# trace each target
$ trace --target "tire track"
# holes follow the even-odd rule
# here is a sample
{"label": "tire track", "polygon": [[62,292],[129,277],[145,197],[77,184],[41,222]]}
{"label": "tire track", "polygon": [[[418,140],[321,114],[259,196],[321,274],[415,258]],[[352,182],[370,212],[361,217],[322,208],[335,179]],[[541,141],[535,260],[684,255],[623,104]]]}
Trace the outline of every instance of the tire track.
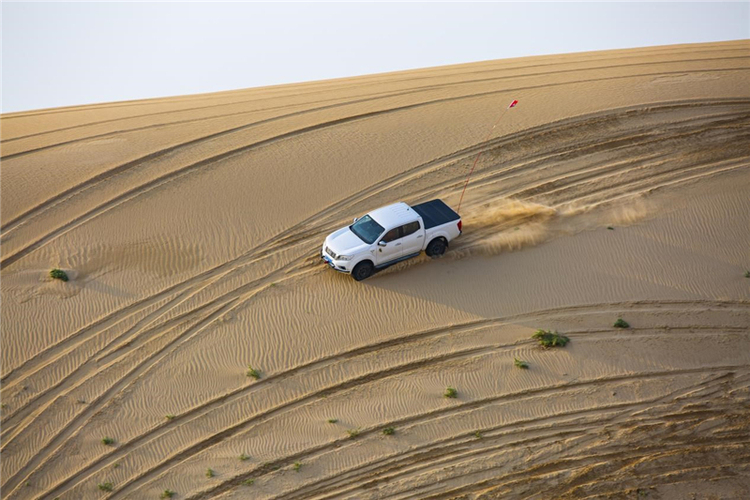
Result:
{"label": "tire track", "polygon": [[[243,302],[241,298],[245,288],[250,288],[249,295],[255,294],[259,290],[251,288],[259,282],[264,283],[278,274],[282,273],[283,269],[259,279],[234,291],[232,295],[222,302],[217,299],[201,307],[201,309],[214,306],[210,313],[166,344],[146,356],[144,360],[138,363],[104,392],[97,397],[84,411],[78,414],[70,421],[20,470],[13,474],[3,485],[14,491],[18,488],[22,476],[27,476],[43,461],[46,455],[51,455],[63,445],[69,437],[77,435],[86,422],[101,412],[103,408],[115,394],[123,392],[131,385],[142,377],[148,370],[175,350],[181,347],[183,343],[194,337],[215,320],[230,311],[239,304]],[[168,328],[167,332],[179,327],[183,322],[175,321],[176,325]],[[97,371],[92,370],[95,376],[101,373],[103,369],[99,367]],[[21,429],[32,433],[32,428]],[[195,311],[191,311],[185,315],[193,315]],[[85,378],[79,383],[84,383],[89,380]],[[116,360],[107,366],[116,365]],[[70,390],[76,389],[74,385]],[[54,400],[47,405],[52,405]],[[3,446],[9,446],[10,442]]]}
{"label": "tire track", "polygon": [[[36,400],[32,401],[33,404],[34,401]],[[6,426],[6,428],[7,428],[7,427]]]}
{"label": "tire track", "polygon": [[[639,137],[648,137],[647,133],[637,132],[633,135],[627,135],[623,134],[613,139],[585,144],[573,151],[566,145],[536,156],[524,156],[525,162],[520,164],[512,163],[507,166],[498,170],[494,169],[487,173],[478,172],[474,179],[472,184],[474,188],[486,186],[490,184],[521,177],[526,173],[532,171],[538,172],[542,169],[554,168],[562,161],[568,161],[581,156],[602,152],[626,151],[632,148],[639,148],[659,143],[661,139],[649,139],[629,145],[622,144],[617,146],[620,142],[633,141]],[[648,159],[667,158],[666,153],[653,153],[616,163],[593,166],[585,165],[578,169],[569,170],[554,177],[540,180],[532,186],[524,186],[523,189],[505,188],[499,192],[504,196],[520,197],[524,199],[532,199],[534,195],[547,195],[551,192],[543,188],[558,187],[551,182],[563,180],[578,173],[589,172],[595,174],[589,178],[594,178],[605,169],[615,169],[631,163],[635,163]],[[425,190],[419,191],[413,196],[417,199],[424,199],[437,193],[454,187],[456,183],[462,180],[462,175],[456,175]],[[503,147],[504,143],[499,141],[494,144],[488,144],[487,148],[498,149]]]}
{"label": "tire track", "polygon": [[[701,373],[719,371],[733,371],[745,369],[750,365],[728,365],[677,370],[646,372],[628,375],[621,375],[585,381],[550,386],[476,400],[430,411],[391,422],[393,426],[403,427],[427,419],[465,410],[478,408],[488,403],[525,396],[555,391],[565,388],[586,387],[613,382],[629,381],[694,373]],[[303,452],[292,455],[270,462],[264,467],[257,468],[249,472],[234,477],[210,489],[189,497],[190,500],[209,499],[242,484],[245,479],[254,479],[278,466],[287,466],[295,461],[299,461],[325,450],[330,452],[351,439],[347,437],[343,437],[334,441],[313,447]],[[361,430],[358,437],[362,439],[378,431],[382,426]],[[124,489],[127,485],[120,489],[111,498],[117,498],[126,493]]]}
{"label": "tire track", "polygon": [[[452,360],[455,356],[464,357],[471,354],[475,354],[481,351],[495,352],[499,346],[495,346],[488,349],[486,348],[482,348],[478,350],[472,350],[472,352],[466,352],[462,351],[450,356]],[[293,404],[296,406],[307,401],[314,401],[322,394],[329,395],[332,394],[330,387],[310,396],[304,398],[304,401],[299,401]],[[184,450],[175,455],[176,460],[179,462],[183,461],[187,455],[192,455],[195,451],[191,449],[186,451]],[[355,385],[364,383],[363,379],[359,379],[346,383],[345,387],[336,388],[336,392],[349,388],[351,383]],[[404,369],[395,369],[397,370],[390,369],[389,373],[386,377],[391,374],[402,373]],[[423,360],[413,367],[417,368],[424,366],[425,362]],[[209,442],[210,447],[216,443],[212,437]],[[230,436],[222,433],[222,440],[227,438]],[[269,415],[264,414],[261,417],[264,421]],[[433,360],[428,360],[427,365],[435,362],[434,358]],[[286,404],[280,409],[288,409],[288,405]],[[407,366],[407,371],[411,371],[413,368]],[[273,410],[274,415],[278,410]],[[233,428],[233,430],[240,430],[242,429],[237,429]],[[383,378],[382,375],[377,378]],[[370,382],[369,376],[366,376]],[[233,432],[234,435],[237,432]]]}
{"label": "tire track", "polygon": [[284,244],[284,242],[280,243],[283,244]]}
{"label": "tire track", "polygon": [[[326,85],[323,89],[306,92],[301,92],[288,86],[279,89],[279,94],[266,97],[220,104],[141,114],[93,122],[5,139],[0,141],[2,143],[79,128],[131,119],[221,107],[253,102],[259,102],[287,97],[287,93],[294,95],[310,95],[330,92],[332,87],[358,88],[383,85],[382,75],[372,75],[373,82],[330,81],[314,82],[323,84],[331,82],[331,86]],[[103,105],[88,105],[74,109],[67,107],[20,114],[8,114],[2,117],[6,120],[70,112],[76,112],[127,106],[141,106],[166,104],[164,97],[154,100],[142,100],[132,103],[110,103]],[[493,65],[491,69],[469,72],[459,69],[447,74],[441,74],[439,78],[448,78],[457,76],[483,74],[489,72],[508,71],[574,64],[581,64],[581,61],[561,61],[556,62],[518,66],[510,68],[496,68],[497,62],[493,61],[484,65]],[[678,52],[669,52],[670,56],[686,54],[721,52],[749,52],[747,47],[733,48],[722,47]],[[175,102],[226,99],[228,95],[195,96],[189,96],[182,99],[168,98],[170,104]],[[631,64],[626,66],[703,61],[714,61],[726,58],[703,58],[699,59],[673,59],[640,64]],[[412,77],[389,80],[387,84],[403,84],[410,81],[434,80],[436,76],[430,74],[426,76]],[[583,68],[575,71],[587,71],[595,69],[624,67],[620,65],[610,65],[601,67]],[[602,61],[612,61],[612,57],[586,59],[583,63]],[[257,92],[257,88],[236,91],[229,91],[238,94]],[[556,74],[559,72],[548,72],[544,73],[531,73],[523,76],[532,76]],[[616,58],[619,60],[626,59],[643,58],[639,55]],[[749,55],[732,57],[730,59],[750,57]],[[443,72],[445,68],[437,68],[434,72]],[[319,101],[302,102],[302,104],[314,103]],[[270,88],[263,91],[269,92]]]}
{"label": "tire track", "polygon": [[[308,239],[316,234],[313,232],[314,228],[301,235],[296,234],[296,231],[289,230],[285,231],[286,235],[276,248],[273,250],[278,251],[284,251],[286,246],[289,242],[304,243]],[[419,175],[420,171],[416,170],[410,171],[411,173],[405,176],[400,173],[399,178],[393,185],[397,185],[399,183],[408,182]],[[349,199],[339,202],[351,206],[362,201],[363,200],[358,200],[351,196]],[[211,285],[221,280],[228,273],[232,270],[224,272],[224,274],[218,275],[214,281],[206,285],[206,287]],[[145,328],[151,323],[145,323],[141,324],[142,319],[138,322],[143,326],[133,330],[138,335],[142,334],[147,335],[145,331],[138,334],[139,329]],[[323,210],[328,210],[328,215],[334,213],[334,208],[330,206]],[[163,313],[165,314],[174,308],[172,307],[165,307]],[[716,175],[717,171],[715,170],[716,166],[714,165],[714,171],[708,173],[705,175]],[[194,278],[187,280],[193,283],[198,283],[199,281]],[[156,321],[163,314],[158,314],[154,316],[154,321]],[[310,224],[304,224],[304,222],[297,224],[301,227]],[[261,259],[262,257],[253,254],[253,258]],[[198,306],[198,311],[207,305]],[[224,263],[218,267],[222,267],[227,265],[230,263]],[[269,276],[264,276],[261,280],[267,280]],[[199,291],[203,289],[202,287],[200,290],[196,290],[191,296],[191,297]],[[251,250],[253,251],[262,245],[258,245]],[[312,221],[315,217],[311,217],[306,220]],[[233,293],[239,289],[235,289],[228,293]],[[245,254],[239,258],[247,257],[248,254]],[[228,295],[224,295],[220,298],[224,299]],[[176,301],[180,298],[179,296],[173,299]],[[284,267],[280,270],[276,270],[279,272],[283,271]],[[184,301],[180,299],[179,303],[184,303]],[[187,285],[186,289],[193,285]],[[385,187],[380,191],[385,191]],[[6,377],[11,375],[13,372],[10,373]],[[434,165],[435,162],[429,162]],[[369,190],[363,190],[364,193]],[[680,172],[680,176],[682,176],[682,172]],[[232,261],[236,264],[236,260]],[[259,286],[263,286],[262,282]],[[113,358],[108,358],[106,359],[110,360]],[[421,166],[416,168],[423,167]]]}
{"label": "tire track", "polygon": [[[371,346],[366,346],[352,351],[336,354],[295,368],[277,375],[271,375],[254,384],[242,388],[232,393],[224,395],[208,403],[177,417],[173,422],[180,422],[193,417],[197,418],[207,414],[224,404],[239,400],[266,385],[287,378],[292,375],[309,376],[303,374],[317,367],[324,370],[327,365],[340,359],[349,359],[389,347],[401,344],[405,341],[411,342],[434,336],[459,332],[466,328],[471,330],[505,322],[524,318],[528,316],[537,317],[541,314],[536,312],[529,315],[521,315],[502,318],[490,321],[474,322],[464,325],[453,325],[449,327],[417,333],[412,336],[379,343]],[[162,433],[171,430],[163,425],[142,436],[121,445],[116,451],[113,459],[111,454],[100,458],[108,463],[120,456],[128,449],[150,439],[160,437]],[[579,308],[566,308],[568,314],[579,314],[583,311],[595,308],[597,314],[604,308],[600,306],[583,306]],[[331,389],[326,389],[307,396],[305,400],[315,400],[320,392],[328,393]],[[349,382],[339,390],[344,390],[351,385],[362,383],[361,381]],[[565,313],[560,310],[553,310],[549,312],[557,317]],[[623,305],[609,306],[614,310]],[[232,434],[239,430],[233,428]],[[215,444],[213,438],[209,444]],[[180,452],[180,456],[185,456],[184,452]],[[153,432],[157,432],[152,436],[148,436]],[[743,311],[747,305],[743,304]],[[394,371],[389,371],[390,376]],[[517,343],[511,346],[517,347]]]}
{"label": "tire track", "polygon": [[[694,446],[688,446],[684,443],[674,444],[665,444],[646,446],[642,447],[637,450],[631,450],[600,454],[587,455],[574,458],[562,459],[555,463],[539,466],[527,471],[507,474],[498,478],[483,480],[468,486],[464,485],[460,487],[426,496],[418,495],[399,496],[403,499],[414,498],[422,500],[434,500],[454,498],[457,496],[480,491],[486,491],[490,488],[495,489],[502,487],[510,487],[516,482],[524,482],[524,476],[530,473],[535,473],[547,475],[572,469],[578,469],[605,461],[628,460],[637,461],[641,459],[644,453],[655,453],[659,451],[673,452],[677,451],[711,449],[719,450],[729,445],[750,446],[750,440],[740,441],[730,438],[716,439],[716,444],[705,443]],[[492,467],[480,472],[487,472],[496,468]]]}
{"label": "tire track", "polygon": [[[407,90],[358,95],[363,99],[348,101],[334,106],[370,101],[390,97],[394,97],[442,89],[450,87],[542,76],[549,76],[586,71],[593,71],[652,65],[675,64],[690,62],[720,61],[738,59],[750,59],[750,55],[742,56],[718,58],[688,59],[618,65],[596,66],[582,69],[578,68],[544,73],[530,73],[508,76],[501,76],[489,78],[479,78],[411,88]],[[160,123],[78,138],[42,146],[3,156],[0,159],[6,160],[57,147],[130,132],[170,126],[178,124],[193,123],[270,110],[309,105],[309,101],[298,104],[255,109],[241,112],[225,113],[208,117]],[[148,114],[125,118],[120,118],[48,131],[5,140],[0,142],[8,142],[67,130],[153,115]],[[171,114],[202,109],[214,109],[218,107],[231,106],[259,101],[257,100],[244,100],[231,103],[193,108],[177,111],[168,111],[155,114]],[[470,73],[461,73],[462,75],[504,71],[500,69],[494,69]],[[311,102],[315,104],[339,99],[328,99]],[[304,112],[312,111],[316,109],[327,109],[328,105],[321,108],[313,108]],[[315,91],[315,93],[327,93],[331,90]],[[274,97],[262,100],[279,99]],[[435,77],[425,77],[431,80]],[[381,86],[382,82],[375,84]]]}
{"label": "tire track", "polygon": [[[285,492],[272,499],[286,498],[290,500],[326,495],[343,495],[376,487],[380,483],[386,483],[396,478],[413,474],[415,470],[423,470],[428,468],[443,467],[446,462],[456,462],[456,455],[459,460],[497,450],[509,445],[502,439],[515,433],[533,434],[532,440],[540,439],[539,432],[545,438],[559,435],[558,431],[577,430],[581,433],[601,432],[593,426],[613,425],[626,419],[630,422],[656,421],[659,417],[652,417],[636,421],[632,420],[636,413],[650,407],[674,400],[695,390],[696,386],[690,386],[658,397],[640,401],[615,404],[557,413],[548,416],[523,419],[491,428],[479,429],[483,435],[480,441],[470,432],[442,439],[415,447],[410,447],[403,453],[383,457],[310,484],[302,485],[299,489]],[[710,387],[725,380],[728,374],[723,374],[701,383],[697,387]],[[579,417],[589,416],[603,415],[605,419],[582,421]],[[430,463],[424,463],[424,457],[429,457]],[[470,445],[461,450],[460,445]],[[443,458],[437,465],[435,460]],[[547,436],[544,431],[552,431]],[[526,439],[519,440],[525,443]]]}
{"label": "tire track", "polygon": [[[404,111],[424,106],[505,93],[513,91],[552,87],[590,82],[643,77],[670,74],[666,72],[661,72],[652,74],[629,75],[541,85],[476,93],[466,96],[443,98],[350,116],[301,128],[231,150],[222,153],[188,165],[163,175],[125,192],[77,217],[53,231],[0,260],[0,267],[6,267],[13,263],[57,237],[124,202],[128,201],[165,183],[174,180],[203,167],[258,148],[307,133],[351,122],[383,115],[390,113]],[[749,69],[749,68],[716,69],[701,71],[706,72],[735,71]],[[687,72],[683,71],[674,73],[684,74]]]}

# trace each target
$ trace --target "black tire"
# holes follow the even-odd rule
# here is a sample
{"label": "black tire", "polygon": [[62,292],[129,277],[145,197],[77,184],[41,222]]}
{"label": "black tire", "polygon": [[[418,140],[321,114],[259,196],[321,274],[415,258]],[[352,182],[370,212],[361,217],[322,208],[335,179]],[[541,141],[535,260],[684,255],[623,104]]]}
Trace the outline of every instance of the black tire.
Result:
{"label": "black tire", "polygon": [[440,257],[446,252],[447,248],[447,243],[442,238],[438,238],[431,241],[427,247],[425,253],[429,256],[433,258]]}
{"label": "black tire", "polygon": [[368,278],[373,274],[374,268],[373,264],[369,261],[365,261],[357,264],[352,271],[351,276],[357,281],[361,281]]}

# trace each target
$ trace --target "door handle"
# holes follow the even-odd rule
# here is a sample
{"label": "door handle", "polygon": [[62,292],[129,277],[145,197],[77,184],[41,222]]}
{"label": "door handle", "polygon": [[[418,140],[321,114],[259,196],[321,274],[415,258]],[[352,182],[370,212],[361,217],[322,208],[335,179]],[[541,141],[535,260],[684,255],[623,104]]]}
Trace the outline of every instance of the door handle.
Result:
{"label": "door handle", "polygon": [[417,236],[417,238],[422,238],[423,236],[424,235],[421,235]]}
{"label": "door handle", "polygon": [[400,246],[401,244],[402,243],[398,243],[394,246]]}

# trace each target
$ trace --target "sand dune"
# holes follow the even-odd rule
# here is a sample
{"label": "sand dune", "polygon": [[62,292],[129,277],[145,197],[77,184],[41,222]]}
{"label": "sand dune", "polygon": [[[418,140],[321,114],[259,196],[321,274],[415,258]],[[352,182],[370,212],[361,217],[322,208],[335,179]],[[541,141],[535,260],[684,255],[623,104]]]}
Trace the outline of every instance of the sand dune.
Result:
{"label": "sand dune", "polygon": [[[743,275],[750,266],[750,41],[740,41],[514,59],[212,94],[12,113],[2,116],[1,253],[2,274],[1,483],[3,499],[156,498],[167,488],[183,499],[234,498],[294,499],[309,498],[750,498],[750,280]],[[441,260],[422,257],[392,267],[359,284],[319,262],[319,247],[326,234],[371,209],[400,200],[413,203],[439,197],[456,207],[465,176],[483,149],[461,209],[465,231]],[[565,348],[542,349],[530,337],[539,328],[557,330],[572,340]],[[519,99],[486,142],[480,142],[510,100]],[[69,272],[67,284],[47,277],[53,266]],[[249,364],[260,372],[259,381],[245,375]],[[457,388],[457,399],[442,397],[447,386]],[[514,367],[514,357],[529,362],[528,371]],[[626,319],[631,328],[613,328],[616,318]]]}

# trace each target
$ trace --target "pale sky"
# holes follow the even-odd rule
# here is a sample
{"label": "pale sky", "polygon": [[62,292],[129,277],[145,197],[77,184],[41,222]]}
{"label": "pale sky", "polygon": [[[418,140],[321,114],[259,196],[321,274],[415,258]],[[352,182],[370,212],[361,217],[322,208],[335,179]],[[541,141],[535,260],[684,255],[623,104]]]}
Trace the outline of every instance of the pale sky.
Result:
{"label": "pale sky", "polygon": [[2,3],[2,112],[8,112],[62,106],[218,91],[522,56],[750,38],[750,2],[720,3],[224,3]]}

